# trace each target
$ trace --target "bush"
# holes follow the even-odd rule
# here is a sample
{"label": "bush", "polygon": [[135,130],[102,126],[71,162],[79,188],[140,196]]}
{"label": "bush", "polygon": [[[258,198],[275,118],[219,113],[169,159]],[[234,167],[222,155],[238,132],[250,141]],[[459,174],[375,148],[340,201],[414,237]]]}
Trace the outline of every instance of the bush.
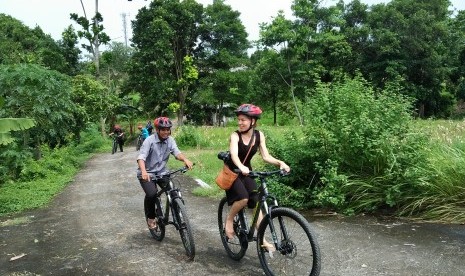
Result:
{"label": "bush", "polygon": [[[373,210],[387,206],[395,206],[402,194],[403,185],[396,183],[405,183],[409,168],[421,157],[417,152],[426,141],[411,131],[411,102],[404,97],[391,91],[375,92],[362,78],[355,78],[333,85],[319,84],[314,95],[305,102],[303,115],[305,123],[303,139],[292,134],[288,140],[281,141],[280,145],[273,149],[290,161],[294,177],[288,181],[295,189],[300,189],[312,196],[313,204],[352,212],[354,208],[358,210]],[[377,192],[381,187],[381,192],[372,193],[365,183],[377,183],[373,187]],[[353,196],[364,202],[358,206],[351,205]],[[371,197],[376,194],[376,200]]]}
{"label": "bush", "polygon": [[[9,181],[0,186],[0,215],[21,211],[41,206],[49,202],[65,185],[69,183],[82,164],[86,161],[90,154],[101,148],[104,144],[105,140],[94,126],[90,126],[82,133],[80,143],[70,145],[53,149],[46,145],[41,146],[42,158],[38,160],[33,159],[32,154],[19,151],[21,157],[18,162],[13,164],[18,164],[17,169],[10,164],[9,169],[13,168],[19,171],[17,178],[9,178]],[[7,151],[2,151],[2,156],[7,156],[14,157],[14,148]],[[2,174],[8,173],[1,170]]]}
{"label": "bush", "polygon": [[199,129],[192,126],[181,126],[183,127],[179,127],[176,131],[175,137],[177,145],[181,148],[183,147],[186,148],[194,148],[207,147],[209,143],[204,137],[200,131],[199,130]]}

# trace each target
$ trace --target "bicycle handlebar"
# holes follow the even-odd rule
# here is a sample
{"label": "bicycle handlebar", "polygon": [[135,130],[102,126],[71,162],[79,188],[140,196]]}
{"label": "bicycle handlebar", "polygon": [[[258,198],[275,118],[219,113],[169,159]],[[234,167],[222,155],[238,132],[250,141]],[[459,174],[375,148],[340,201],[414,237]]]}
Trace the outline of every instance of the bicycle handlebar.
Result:
{"label": "bicycle handlebar", "polygon": [[[180,168],[172,171],[169,171],[164,173],[158,174],[154,176],[155,179],[160,178],[162,178],[164,176],[170,176],[174,174],[179,172],[184,173],[188,171],[190,169],[186,166],[184,166]],[[147,172],[150,173],[154,173],[152,172]],[[195,164],[196,163],[192,164],[195,165]]]}
{"label": "bicycle handlebar", "polygon": [[[267,171],[250,171],[248,175],[248,176],[253,178],[262,177],[268,177],[272,175],[278,174],[281,176],[285,176],[289,174],[291,174],[283,170],[279,169],[281,170]],[[234,172],[238,173],[242,173],[241,170],[237,169],[234,169]]]}

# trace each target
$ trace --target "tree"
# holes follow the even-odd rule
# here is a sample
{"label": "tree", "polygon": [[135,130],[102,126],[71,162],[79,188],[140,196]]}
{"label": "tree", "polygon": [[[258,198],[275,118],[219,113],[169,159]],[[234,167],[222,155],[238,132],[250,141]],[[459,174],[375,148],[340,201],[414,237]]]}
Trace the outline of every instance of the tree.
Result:
{"label": "tree", "polygon": [[74,122],[75,106],[72,100],[71,93],[71,86],[69,77],[56,71],[46,69],[38,65],[26,64],[18,65],[0,65],[0,97],[5,98],[5,105],[0,111],[0,117],[24,118],[27,117],[35,120],[36,124],[33,130],[33,135],[32,140],[25,136],[25,143],[30,143],[35,146],[37,153],[36,157],[40,159],[40,145],[45,143],[53,147],[61,144],[66,143],[66,138],[75,126]]}
{"label": "tree", "polygon": [[[271,105],[271,109],[273,110],[273,124],[277,126],[278,102],[289,102],[289,93],[286,92],[285,81],[283,83],[281,69],[285,67],[285,62],[277,52],[271,49],[266,49],[261,51],[256,51],[251,58],[253,62],[254,75],[255,77],[253,80],[254,94],[253,101]],[[290,110],[285,110],[283,111],[287,112]]]}
{"label": "tree", "polygon": [[22,22],[4,14],[0,14],[0,44],[0,64],[17,64],[21,63],[38,64],[51,69],[56,70],[62,73],[66,73],[67,69],[65,59],[58,44],[48,35],[45,34],[38,26],[33,29],[27,27]]}
{"label": "tree", "polygon": [[205,10],[203,23],[199,27],[201,31],[201,38],[197,52],[201,77],[208,79],[204,82],[210,87],[203,87],[203,91],[211,90],[213,98],[210,104],[214,102],[219,106],[218,116],[222,116],[223,105],[226,103],[232,103],[239,104],[242,99],[246,96],[247,92],[244,88],[248,80],[241,76],[242,72],[247,69],[248,60],[247,55],[247,50],[250,45],[247,39],[247,35],[245,28],[240,19],[240,13],[234,10],[222,0],[214,0],[212,4],[207,6]]}
{"label": "tree", "polygon": [[367,52],[365,66],[371,73],[369,78],[378,87],[382,88],[387,81],[391,81],[400,77],[405,78],[404,89],[409,96],[413,96],[417,101],[416,106],[421,117],[433,115],[441,109],[441,102],[449,96],[441,94],[443,82],[447,74],[448,69],[445,62],[446,46],[443,41],[447,41],[446,23],[450,12],[448,11],[449,1],[445,0],[424,1],[404,0],[395,0],[385,5],[383,4],[374,5],[368,17],[368,23],[372,29],[370,45]]}
{"label": "tree", "polygon": [[99,47],[103,44],[107,44],[111,40],[109,36],[104,32],[103,19],[102,15],[97,11],[94,17],[92,17],[92,23],[84,16],[79,16],[75,13],[70,13],[70,18],[82,27],[83,30],[78,30],[78,37],[83,38],[87,40],[88,44],[81,44],[82,47],[92,54],[95,66],[96,74],[98,76],[100,72],[99,71],[100,58]]}
{"label": "tree", "polygon": [[115,108],[120,105],[120,101],[116,94],[111,92],[108,88],[103,85],[93,77],[89,75],[76,75],[72,81],[72,86],[73,90],[72,97],[73,101],[76,105],[74,116],[76,121],[75,136],[79,138],[79,131],[89,122],[100,122],[102,135],[105,136],[105,122]]}
{"label": "tree", "polygon": [[72,76],[76,75],[79,71],[79,57],[81,50],[76,46],[78,43],[78,37],[72,25],[69,25],[62,33],[62,39],[58,43],[61,49],[61,51],[66,61],[67,69],[67,74]]}
{"label": "tree", "polygon": [[178,123],[182,125],[182,119],[184,115],[184,102],[188,93],[186,82],[186,71],[185,66],[191,66],[185,62],[185,58],[193,55],[194,49],[199,38],[198,27],[202,18],[203,7],[194,0],[155,0],[150,3],[149,7],[144,7],[140,9],[133,24],[133,43],[136,50],[132,58],[128,83],[128,87],[141,93],[146,109],[159,114],[166,112],[169,105],[175,102],[179,104]]}
{"label": "tree", "polygon": [[[0,118],[0,145],[6,145],[13,142],[14,140],[10,133],[12,131],[16,131],[28,129],[34,126],[36,122],[32,119],[26,118]],[[4,105],[4,101],[3,97],[0,97],[0,108]]]}
{"label": "tree", "polygon": [[297,38],[298,38],[291,21],[286,19],[283,12],[281,10],[270,24],[262,24],[260,27],[260,43],[266,47],[274,49],[278,48],[280,54],[285,62],[281,68],[285,70],[277,70],[276,72],[280,75],[281,79],[289,88],[292,101],[294,105],[295,111],[301,125],[304,123],[299,109],[295,92],[295,86],[294,82],[295,76],[295,67],[302,63],[298,59],[298,43]]}

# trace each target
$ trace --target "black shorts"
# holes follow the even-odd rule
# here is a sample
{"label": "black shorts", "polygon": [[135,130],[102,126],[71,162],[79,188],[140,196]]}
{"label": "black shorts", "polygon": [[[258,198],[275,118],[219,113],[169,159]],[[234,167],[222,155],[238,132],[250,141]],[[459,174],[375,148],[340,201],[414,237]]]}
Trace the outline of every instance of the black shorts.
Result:
{"label": "black shorts", "polygon": [[228,205],[232,205],[236,201],[244,199],[248,199],[248,208],[254,208],[257,201],[258,200],[257,185],[254,179],[240,174],[238,178],[234,182],[230,189],[226,191],[227,201],[228,199]]}

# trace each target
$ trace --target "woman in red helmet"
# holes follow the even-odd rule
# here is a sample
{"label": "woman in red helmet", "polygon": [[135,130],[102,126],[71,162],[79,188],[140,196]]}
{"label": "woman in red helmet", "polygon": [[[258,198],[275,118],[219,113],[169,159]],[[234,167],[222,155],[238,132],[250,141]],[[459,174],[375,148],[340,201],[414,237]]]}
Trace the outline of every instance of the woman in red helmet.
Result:
{"label": "woman in red helmet", "polygon": [[[178,148],[174,138],[170,136],[171,132],[172,123],[168,117],[159,117],[154,120],[154,125],[157,133],[149,136],[141,146],[137,160],[138,165],[137,176],[145,193],[144,204],[148,226],[151,230],[157,228],[155,217],[155,200],[157,191],[157,187],[154,182],[150,181],[150,176],[161,174],[168,171],[167,164],[170,154],[171,154],[178,160],[182,162],[190,169],[192,168],[193,164]],[[160,179],[157,181],[166,181],[166,179]]]}
{"label": "woman in red helmet", "polygon": [[[230,147],[229,145],[230,159],[225,161],[231,170],[238,169],[242,172],[232,185],[230,189],[225,192],[231,209],[226,220],[226,224],[225,229],[228,239],[233,238],[235,234],[233,228],[233,220],[236,214],[245,207],[254,208],[257,201],[257,185],[254,179],[247,176],[252,169],[251,162],[252,157],[259,151],[264,161],[268,163],[273,164],[288,172],[290,171],[290,167],[286,163],[271,156],[267,148],[264,133],[255,129],[258,120],[262,114],[262,110],[257,106],[250,104],[243,104],[234,111],[237,116],[239,129],[231,134],[230,139]],[[274,250],[273,245],[265,241],[263,245],[270,250]],[[260,212],[258,226],[262,218],[262,214]]]}

